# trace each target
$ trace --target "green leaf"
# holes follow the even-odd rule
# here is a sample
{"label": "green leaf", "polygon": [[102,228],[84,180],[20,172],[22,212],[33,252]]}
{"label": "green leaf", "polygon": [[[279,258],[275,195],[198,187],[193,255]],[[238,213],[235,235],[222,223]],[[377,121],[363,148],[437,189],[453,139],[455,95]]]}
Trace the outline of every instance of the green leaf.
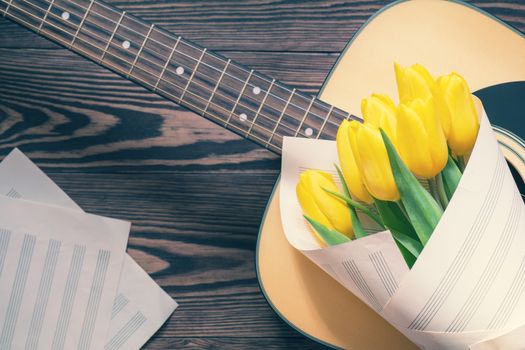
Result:
{"label": "green leaf", "polygon": [[376,199],[375,198],[374,202],[381,218],[387,228],[392,231],[401,232],[415,240],[419,241],[418,236],[414,228],[401,209],[397,203],[389,201],[384,201]]}
{"label": "green leaf", "polygon": [[[364,237],[368,235],[364,229],[355,209],[353,206],[348,205],[351,217],[352,223],[352,228],[356,239]],[[337,164],[334,165],[336,169],[345,194],[347,197],[351,198],[351,195],[341,170]]]}
{"label": "green leaf", "polygon": [[367,215],[379,225],[383,228],[385,228],[384,227],[383,223],[378,215],[373,212],[366,206],[346,196],[334,191],[328,190],[330,189],[323,188],[326,192],[340,199],[345,202],[350,206],[361,211],[365,214]]}
{"label": "green leaf", "polygon": [[394,230],[390,230],[391,233],[405,261],[411,269],[420,254],[423,248],[423,246],[420,242],[415,240],[400,232]]}
{"label": "green leaf", "polygon": [[419,239],[412,225],[403,212],[398,203],[375,199],[375,205],[385,225],[390,231],[398,246],[407,264],[410,268],[412,267],[423,248],[423,246],[419,241]]}
{"label": "green leaf", "polygon": [[305,215],[304,216],[328,246],[332,246],[344,243],[351,241],[347,236],[335,230],[329,229],[327,227],[313,219]]}
{"label": "green leaf", "polygon": [[427,242],[438,223],[443,213],[442,209],[432,196],[428,193],[406,166],[399,156],[394,146],[384,131],[380,129],[383,140],[387,150],[394,178],[400,194],[402,202],[407,212],[411,222],[419,238],[419,240],[424,246]]}
{"label": "green leaf", "polygon": [[458,185],[461,178],[462,174],[459,168],[451,156],[449,155],[447,164],[441,173],[444,189],[449,201],[451,199]]}

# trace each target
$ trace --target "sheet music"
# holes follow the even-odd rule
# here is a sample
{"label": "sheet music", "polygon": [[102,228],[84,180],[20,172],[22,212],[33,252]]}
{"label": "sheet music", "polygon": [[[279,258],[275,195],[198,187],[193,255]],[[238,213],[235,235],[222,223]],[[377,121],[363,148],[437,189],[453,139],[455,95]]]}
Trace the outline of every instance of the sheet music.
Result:
{"label": "sheet music", "polygon": [[[108,350],[125,349],[138,349],[148,341],[169,317],[177,307],[177,303],[154,282],[151,278],[129,255],[125,254],[122,272],[111,310],[111,317],[108,334],[105,338],[104,348]],[[0,193],[15,198],[23,198],[33,201],[55,205],[81,211],[81,208],[19,150],[15,149],[0,163]]]}
{"label": "sheet music", "polygon": [[121,272],[130,226],[128,222],[87,214],[78,211],[23,200],[0,196],[0,225],[2,268],[0,279],[0,349],[103,349],[109,325],[112,306]]}

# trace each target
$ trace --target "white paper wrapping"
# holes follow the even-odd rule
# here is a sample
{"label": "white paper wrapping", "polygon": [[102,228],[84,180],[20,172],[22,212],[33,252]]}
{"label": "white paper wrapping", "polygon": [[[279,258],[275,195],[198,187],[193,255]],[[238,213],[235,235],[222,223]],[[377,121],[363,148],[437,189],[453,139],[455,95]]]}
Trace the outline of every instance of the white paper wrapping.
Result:
{"label": "white paper wrapping", "polygon": [[338,163],[335,142],[290,138],[284,139],[281,190],[281,213],[285,234],[290,243],[381,315],[421,348],[428,349],[499,349],[496,344],[506,344],[500,349],[525,349],[525,206],[509,169],[501,153],[487,116],[483,112],[478,139],[457,190],[427,245],[410,271],[406,265],[390,233],[386,231],[334,247],[320,248],[306,224],[294,190],[303,169],[318,169],[333,172],[333,163]]}

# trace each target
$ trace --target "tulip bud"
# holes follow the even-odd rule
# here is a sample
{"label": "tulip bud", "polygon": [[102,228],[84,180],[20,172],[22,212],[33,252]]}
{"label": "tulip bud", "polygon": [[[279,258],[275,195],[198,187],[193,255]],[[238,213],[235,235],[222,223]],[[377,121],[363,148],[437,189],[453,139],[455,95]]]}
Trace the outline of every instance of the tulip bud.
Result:
{"label": "tulip bud", "polygon": [[[316,170],[306,170],[300,176],[300,180],[296,188],[297,197],[305,215],[315,220],[329,229],[334,229],[350,238],[353,237],[352,223],[349,209],[346,204],[339,199],[328,193],[326,190],[338,192],[336,184],[330,174]],[[315,231],[318,238],[323,241]]]}
{"label": "tulip bud", "polygon": [[351,127],[355,128],[356,136],[356,145],[352,152],[359,154],[358,163],[363,177],[363,181],[369,193],[375,198],[387,201],[397,201],[399,198],[399,194],[392,172],[388,156],[380,131],[376,128],[369,124],[360,124],[354,120]]}
{"label": "tulip bud", "polygon": [[397,123],[396,118],[396,106],[390,98],[389,96],[380,94],[373,94],[369,97],[361,101],[361,110],[365,123],[371,124],[374,127],[383,129],[391,139],[394,144],[396,144],[396,127]]}
{"label": "tulip bud", "polygon": [[363,182],[361,173],[357,163],[356,156],[352,150],[356,143],[354,130],[350,126],[351,122],[344,120],[339,127],[336,140],[339,160],[346,184],[347,184],[349,190],[354,197],[362,202],[371,203],[373,199],[368,192]]}
{"label": "tulip bud", "polygon": [[468,154],[472,149],[476,141],[479,128],[479,117],[469,88],[465,80],[458,73],[453,73],[440,77],[437,81],[436,98],[436,105],[441,114],[446,115],[448,125],[444,129],[448,143],[453,153],[458,156],[462,156]]}
{"label": "tulip bud", "polygon": [[410,67],[402,67],[396,63],[394,65],[397,83],[400,102],[405,102],[419,98],[425,99],[431,97],[436,84],[435,80],[429,72],[420,64],[415,64]]}
{"label": "tulip bud", "polygon": [[448,158],[448,152],[446,140],[440,121],[435,112],[433,98],[431,97],[424,100],[419,98],[407,103],[403,103],[399,106],[398,121],[398,141],[396,147],[403,161],[412,172],[417,176],[427,178],[432,178],[438,174],[446,165]]}

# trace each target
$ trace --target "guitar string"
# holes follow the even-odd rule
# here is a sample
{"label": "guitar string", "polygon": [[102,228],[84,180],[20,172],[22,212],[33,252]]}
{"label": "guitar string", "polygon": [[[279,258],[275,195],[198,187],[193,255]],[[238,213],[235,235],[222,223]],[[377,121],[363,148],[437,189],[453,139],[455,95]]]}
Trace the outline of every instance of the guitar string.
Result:
{"label": "guitar string", "polygon": [[[261,129],[270,133],[271,135],[279,137],[284,137],[282,135],[276,134],[271,130],[265,127],[255,123],[255,121],[247,121],[251,124]],[[114,54],[110,52],[106,52],[106,54],[113,56],[129,64],[130,62],[118,55]],[[164,82],[170,85],[174,86],[182,90],[182,86],[176,84],[168,81],[164,79],[159,79]],[[278,127],[283,127],[287,129],[292,132],[296,132],[296,129],[283,124],[279,124]],[[210,102],[211,105],[217,106],[229,114],[231,111],[221,106],[216,103]],[[136,66],[135,68],[142,70],[148,73],[157,78],[160,78],[148,70],[141,67]],[[188,90],[187,93],[191,93],[191,94],[196,96],[204,102],[207,102],[207,99],[192,92]],[[191,82],[200,86],[208,92],[213,90],[205,86],[194,81]],[[67,31],[60,28],[49,22],[45,22],[54,27],[58,30],[60,30],[69,34],[73,34]],[[231,102],[235,101],[234,100],[217,92],[213,95],[219,95]],[[272,122],[276,122],[276,120],[261,113],[258,115],[264,117]],[[247,110],[254,112],[254,110],[249,107],[239,103],[236,105],[243,107]],[[96,48],[101,49],[101,48],[88,42],[80,37],[76,39],[83,41]],[[154,88],[153,84],[139,79],[140,81],[145,83]],[[96,34],[91,32],[88,30],[83,30],[93,34],[95,37],[102,38]],[[169,95],[178,100],[181,101],[183,100],[173,95],[168,93]],[[197,111],[201,112],[201,113],[205,112],[205,109],[197,108]],[[51,13],[47,16],[51,16],[57,18],[60,17],[52,13]],[[238,129],[244,131],[243,134],[252,135],[241,128]],[[162,92],[167,93],[167,92],[162,90],[157,87],[156,89]],[[224,123],[224,119],[219,118],[221,117],[215,117],[220,120]],[[21,9],[14,7],[28,14],[30,14],[26,12]],[[307,137],[302,133],[297,133],[300,135]],[[31,3],[27,3],[32,6],[37,6]],[[120,70],[123,74],[126,71]],[[34,15],[32,17],[40,18]],[[41,10],[43,8],[37,7]],[[113,65],[112,68],[116,68]],[[237,115],[239,114],[231,113]]]}
{"label": "guitar string", "polygon": [[[262,117],[271,122],[276,123],[278,126],[287,129],[294,134],[298,129],[281,123],[277,123],[278,119],[275,119],[265,114],[261,111],[257,115]],[[133,65],[133,69],[139,69],[151,75],[152,77],[157,78],[166,83],[182,89],[183,87],[167,80],[143,67]],[[217,89],[213,95],[222,97],[229,102],[235,102],[235,99],[228,96]],[[82,31],[83,34],[88,33],[92,36],[103,41],[107,39],[99,35],[84,27]],[[236,105],[242,107],[248,111],[254,113],[258,111],[243,103],[241,99]],[[104,52],[117,58],[126,63],[131,64],[131,62],[126,60],[124,57],[108,51],[105,48]],[[211,88],[197,81],[192,81],[192,83],[201,87],[207,92],[213,92],[214,88]],[[144,56],[140,58],[150,63],[156,68],[164,68],[162,66]],[[44,9],[26,0],[20,0],[26,3],[43,11]],[[121,47],[112,40],[108,43],[110,47],[118,48]],[[167,66],[164,72],[169,72],[173,74],[178,74]],[[253,102],[258,103],[258,100],[252,98],[248,95],[243,96]],[[201,73],[198,74],[213,81],[214,79],[208,75]],[[47,15],[61,20],[60,16],[53,13]],[[265,105],[279,113],[283,112],[270,105]],[[309,137],[301,130],[299,130],[298,135],[305,137]],[[62,10],[70,10],[57,5],[55,1],[54,6],[55,7]],[[184,64],[178,65],[184,67],[191,71],[193,71],[191,67]],[[142,51],[154,56],[150,50],[143,49]],[[66,24],[74,29],[74,23],[65,22]],[[118,37],[127,39],[121,35],[115,33],[113,38]],[[87,43],[91,46],[100,49],[100,47],[88,42]],[[85,23],[90,23],[95,24],[95,23],[86,18]],[[259,127],[260,125],[255,123],[255,119],[250,123]],[[295,121],[300,122],[295,117],[288,116]],[[76,16],[80,16],[74,12],[72,12]],[[109,31],[105,27],[103,31]],[[163,55],[161,59],[165,58]],[[200,79],[204,81],[201,77]]]}
{"label": "guitar string", "polygon": [[[235,125],[229,123],[229,127],[239,131],[239,134],[245,137],[249,136],[259,142],[264,147],[268,148],[273,147],[279,151],[283,150],[280,146],[272,143],[268,143],[267,140],[263,139],[256,135],[252,134],[246,134],[246,131]],[[187,105],[197,111],[210,116],[218,123],[223,123],[224,120],[210,112],[202,109],[187,101],[181,102],[179,103]],[[22,23],[23,25],[36,31],[38,27],[30,23],[3,9],[0,9],[0,13],[4,13],[4,16],[9,16],[15,20]],[[40,18],[33,14],[28,12],[12,3],[9,7],[15,9],[35,18],[40,20]],[[68,45],[69,43],[49,33],[44,33],[63,45]],[[91,53],[85,51],[77,47],[75,49],[90,59],[95,59]],[[112,69],[123,74],[127,73],[126,72],[108,63],[108,66]],[[150,83],[142,80],[139,78],[135,77],[133,78],[151,88],[154,86]],[[159,91],[178,100],[178,98],[170,93],[162,89],[156,89]],[[190,91],[187,93],[194,95],[198,98],[205,100],[205,99]],[[271,131],[261,126],[257,127],[269,132]],[[3,3],[9,3],[8,0],[0,0]],[[223,107],[215,104],[219,108],[225,110]],[[276,134],[273,136],[282,137],[284,136]],[[78,38],[78,40],[85,41],[81,38]],[[54,25],[48,22],[47,24],[54,26]],[[60,30],[62,29],[58,28],[56,29]]]}
{"label": "guitar string", "polygon": [[[338,128],[339,124],[329,120],[330,115],[323,117],[315,113],[310,111],[309,115],[314,116],[323,121],[327,120],[327,123]],[[315,107],[321,107],[324,111],[329,112],[333,109],[333,107],[316,98],[319,104]],[[90,12],[112,23],[116,24],[118,22],[98,12],[92,8]],[[129,13],[127,17],[143,27],[148,28],[148,26],[139,19]],[[145,38],[145,35],[121,23],[119,26],[139,35],[140,38]],[[93,1],[97,4],[116,13],[120,13],[119,10],[115,9],[104,3]],[[172,34],[157,30],[156,32],[171,40],[175,40]],[[179,50],[174,51],[194,61],[198,61],[198,59]],[[295,96],[299,97],[309,103],[311,98],[311,96],[295,93]],[[267,91],[269,96],[276,98],[282,102],[286,102],[286,99],[274,94],[270,91]],[[148,40],[157,43],[166,48],[171,49],[171,47],[153,38],[148,38]],[[184,45],[186,45],[197,50],[201,51],[203,50],[186,40],[184,40]],[[228,62],[216,54],[207,52],[205,52],[223,63]],[[305,113],[308,110],[290,101],[290,105],[296,108]],[[237,77],[226,72],[224,74],[241,83],[245,82]],[[221,70],[204,62],[200,63],[220,73]],[[249,73],[249,70],[236,62],[236,66],[245,73]],[[257,73],[257,77],[265,82],[270,83],[268,79],[259,73]],[[294,91],[281,84],[277,86],[286,91],[291,93]],[[69,1],[76,6],[84,10],[88,9],[73,1]],[[353,116],[346,112],[342,111],[345,114],[342,119],[347,119]],[[257,86],[248,82],[247,86],[255,88],[259,88]],[[268,106],[272,109],[282,112],[271,106]],[[266,89],[259,89],[263,92],[267,92]],[[168,58],[165,56],[161,55],[164,60]],[[59,4],[58,6],[55,1],[55,6],[60,7]],[[50,3],[46,0],[42,0],[48,3]]]}
{"label": "guitar string", "polygon": [[[122,14],[121,10],[116,9],[104,3],[93,0],[92,2],[109,10],[117,14]],[[118,22],[98,12],[91,8],[90,13],[96,14],[100,17],[112,23],[117,24]],[[120,23],[120,27],[139,35],[142,39],[146,37],[145,35],[131,28]],[[132,20],[136,23],[147,28],[148,26],[140,20],[131,15],[128,14],[127,18]],[[201,51],[203,50],[192,43],[190,41],[184,40],[184,44],[197,50]],[[171,47],[150,37],[149,40],[157,43],[166,48],[171,49]],[[157,30],[156,32],[164,36],[169,39],[174,40],[173,36]],[[329,104],[321,104],[320,106],[327,112],[332,108]],[[199,61],[197,59],[183,52],[175,50],[179,53],[195,61]],[[295,95],[302,98],[309,103],[311,97],[299,94]],[[269,95],[286,103],[286,100],[278,96],[268,92]],[[69,1],[79,8],[87,11],[87,8],[72,1]],[[207,66],[215,71],[220,72],[217,68],[203,62],[202,64]],[[258,74],[258,77],[268,83],[270,83],[270,80],[263,76]],[[281,84],[279,85],[282,89],[291,93],[293,91]],[[245,69],[242,65],[237,65],[244,73],[249,73],[249,70]],[[225,73],[233,79],[237,80],[242,83],[245,83],[240,79],[227,73]],[[212,55],[223,63],[227,62],[216,54]],[[298,106],[295,104],[291,103],[289,104],[303,111],[307,111],[302,107]],[[327,119],[314,113],[309,113],[312,115],[323,120]],[[337,127],[339,124],[333,122],[328,120],[329,123]],[[257,87],[255,85],[248,83],[248,86]],[[344,112],[347,116],[345,118],[350,117],[349,113]],[[43,0],[45,2],[49,4],[51,1]],[[265,92],[267,91],[261,88],[261,92]],[[52,5],[56,6],[56,2]]]}
{"label": "guitar string", "polygon": [[[301,123],[297,129],[284,124],[279,123],[278,126],[287,129],[294,134],[296,133],[301,136],[308,138],[310,136],[305,135],[304,131],[299,130],[302,125]],[[103,41],[106,39],[86,28],[82,28],[82,33],[86,32]],[[260,112],[257,115],[262,117],[272,122],[277,123],[278,120],[268,116]],[[105,53],[115,57],[129,64],[131,63],[119,55],[114,54],[110,52],[105,52],[108,50],[104,50]],[[144,68],[133,65],[133,67],[142,70],[157,78],[161,78],[154,73]],[[253,112],[257,111],[240,102],[236,105],[243,107],[248,111]],[[275,137],[276,133],[255,123],[255,118],[251,123],[251,125],[256,125],[260,128],[262,128],[266,131],[271,132]],[[221,93],[216,91],[215,95],[221,96],[230,102],[235,100]],[[213,90],[204,85],[194,81],[191,82],[202,87],[205,91],[209,92]],[[37,5],[25,0],[21,0],[31,6],[43,11],[45,10]],[[182,87],[165,79],[159,79],[169,84],[182,89]],[[150,60],[145,57],[141,57],[145,60],[153,64],[153,66],[160,68],[161,66]],[[101,50],[103,49],[97,46],[84,40],[81,40],[92,46]],[[60,19],[60,16],[53,13],[49,13],[48,16],[54,17]],[[64,10],[68,10],[56,4],[56,1],[54,7]],[[271,106],[270,104],[266,106],[278,112],[282,112]],[[110,46],[119,47],[116,43],[110,42]],[[61,29],[51,23],[47,22],[50,25],[60,30]],[[74,24],[68,22],[64,22],[69,26],[74,26]],[[203,77],[211,78],[207,75],[201,73]],[[298,122],[299,121],[291,116],[288,117]],[[318,138],[322,133],[322,129],[318,133]],[[191,66],[183,65],[184,66],[191,70]],[[174,73],[176,73],[169,69],[164,70]],[[258,101],[247,96],[251,100],[257,102]],[[301,108],[299,109],[302,111],[308,111]],[[336,126],[339,124],[332,123],[332,125]],[[71,35],[68,31],[62,30]],[[74,15],[79,16],[79,15],[73,12]],[[85,22],[89,23],[91,21],[87,20]],[[308,113],[308,115],[312,115],[312,113]],[[326,118],[330,118],[328,114]],[[95,23],[92,20],[91,23]],[[213,105],[217,105],[215,102]],[[104,28],[104,30],[108,30]]]}

